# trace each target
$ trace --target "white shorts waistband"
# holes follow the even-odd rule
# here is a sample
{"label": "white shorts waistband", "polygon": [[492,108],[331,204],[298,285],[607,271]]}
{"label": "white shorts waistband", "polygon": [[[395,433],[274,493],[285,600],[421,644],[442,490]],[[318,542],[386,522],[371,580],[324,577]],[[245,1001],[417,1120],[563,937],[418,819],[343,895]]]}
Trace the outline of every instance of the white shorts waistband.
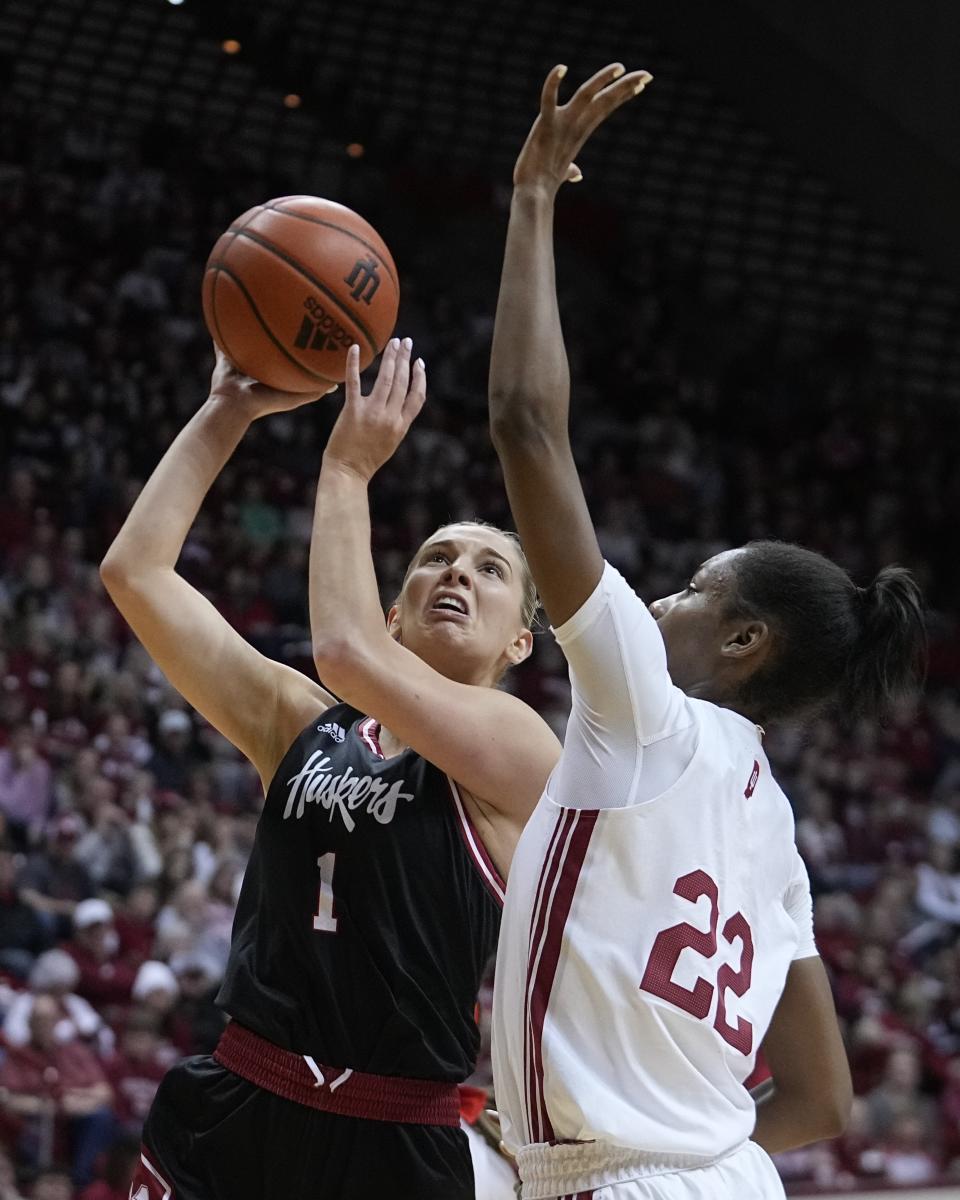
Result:
{"label": "white shorts waistband", "polygon": [[517,1151],[516,1159],[523,1186],[523,1200],[547,1200],[573,1193],[588,1191],[649,1176],[708,1167],[719,1162],[740,1148],[736,1146],[717,1156],[651,1152],[599,1142],[557,1144],[539,1143],[526,1146]]}

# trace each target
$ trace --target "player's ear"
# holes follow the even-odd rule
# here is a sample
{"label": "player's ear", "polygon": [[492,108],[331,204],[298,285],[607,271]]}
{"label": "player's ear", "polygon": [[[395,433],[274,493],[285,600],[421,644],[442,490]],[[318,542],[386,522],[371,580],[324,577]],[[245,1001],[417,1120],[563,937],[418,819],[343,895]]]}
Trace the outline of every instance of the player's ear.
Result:
{"label": "player's ear", "polygon": [[510,665],[515,666],[526,660],[532,652],[533,646],[533,633],[526,628],[509,644],[506,650],[506,655]]}
{"label": "player's ear", "polygon": [[399,605],[395,602],[390,608],[387,614],[386,622],[388,632],[398,643],[402,644],[402,639],[399,615]]}

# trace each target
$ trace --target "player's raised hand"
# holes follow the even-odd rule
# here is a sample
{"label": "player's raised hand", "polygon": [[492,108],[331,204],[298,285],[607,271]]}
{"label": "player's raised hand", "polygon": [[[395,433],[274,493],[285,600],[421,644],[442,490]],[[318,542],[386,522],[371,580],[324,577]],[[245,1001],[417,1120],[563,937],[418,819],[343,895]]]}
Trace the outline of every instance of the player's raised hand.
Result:
{"label": "player's raised hand", "polygon": [[567,71],[566,66],[558,65],[549,72],[542,90],[540,110],[517,160],[514,171],[514,186],[542,187],[554,193],[565,182],[578,182],[583,176],[574,159],[593,131],[618,108],[641,92],[654,77],[644,69],[627,73],[622,63],[613,63],[602,69],[581,85],[567,104],[560,104],[558,98],[560,84]]}
{"label": "player's raised hand", "polygon": [[270,387],[242,373],[219,348],[215,346],[216,363],[211,380],[210,397],[228,400],[230,404],[244,407],[251,420],[276,412],[287,411],[315,401],[337,388],[333,387],[306,393],[280,391]]}
{"label": "player's raised hand", "polygon": [[412,340],[393,338],[383,352],[377,379],[370,394],[365,396],[361,394],[358,345],[352,346],[348,354],[344,404],[327,444],[324,454],[325,460],[335,462],[368,480],[395,452],[424,404],[426,393],[426,371],[422,358],[411,364]]}

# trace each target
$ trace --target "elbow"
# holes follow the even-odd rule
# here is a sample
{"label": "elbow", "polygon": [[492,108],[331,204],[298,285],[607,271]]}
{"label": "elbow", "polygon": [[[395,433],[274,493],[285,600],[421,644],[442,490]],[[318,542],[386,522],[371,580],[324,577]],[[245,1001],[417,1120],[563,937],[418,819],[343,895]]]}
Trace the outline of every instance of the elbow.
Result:
{"label": "elbow", "polygon": [[539,405],[527,396],[496,399],[496,392],[490,392],[490,435],[495,448],[500,456],[515,451],[533,455],[553,444],[557,438],[566,436],[565,426],[558,429],[548,416],[545,405]]}
{"label": "elbow", "polygon": [[848,1126],[852,1110],[853,1098],[852,1082],[848,1076],[843,1086],[836,1088],[824,1105],[823,1118],[825,1131],[820,1135],[822,1139],[831,1139],[841,1136]]}
{"label": "elbow", "polygon": [[809,1144],[839,1137],[844,1133],[849,1122],[852,1108],[853,1092],[848,1080],[846,1085],[836,1087],[827,1094],[821,1093],[815,1096],[811,1096],[801,1104],[800,1108],[804,1115],[807,1128],[801,1144]]}
{"label": "elbow", "polygon": [[165,570],[148,563],[133,561],[130,554],[125,551],[118,551],[116,543],[108,550],[99,567],[100,580],[109,596],[119,605],[122,597],[149,591],[159,572]]}
{"label": "elbow", "polygon": [[107,552],[99,567],[99,575],[106,591],[112,595],[129,585],[130,577],[130,568],[121,555],[116,552],[114,545]]}
{"label": "elbow", "polygon": [[335,636],[314,636],[312,643],[312,651],[314,663],[319,678],[328,689],[338,695],[348,698],[356,681],[364,675],[363,654],[356,640],[346,636]]}

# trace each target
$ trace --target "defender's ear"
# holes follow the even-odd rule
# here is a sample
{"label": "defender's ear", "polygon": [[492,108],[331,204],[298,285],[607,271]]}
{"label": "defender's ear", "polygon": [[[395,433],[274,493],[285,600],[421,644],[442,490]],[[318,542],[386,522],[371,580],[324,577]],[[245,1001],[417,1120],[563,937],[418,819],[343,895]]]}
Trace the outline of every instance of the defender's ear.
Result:
{"label": "defender's ear", "polygon": [[402,645],[402,640],[399,616],[399,608],[397,604],[393,604],[390,608],[387,614],[386,621],[387,629],[391,637]]}
{"label": "defender's ear", "polygon": [[759,654],[765,654],[770,650],[771,638],[770,629],[766,622],[754,620],[736,628],[724,642],[721,648],[721,654],[729,658],[745,660]]}

